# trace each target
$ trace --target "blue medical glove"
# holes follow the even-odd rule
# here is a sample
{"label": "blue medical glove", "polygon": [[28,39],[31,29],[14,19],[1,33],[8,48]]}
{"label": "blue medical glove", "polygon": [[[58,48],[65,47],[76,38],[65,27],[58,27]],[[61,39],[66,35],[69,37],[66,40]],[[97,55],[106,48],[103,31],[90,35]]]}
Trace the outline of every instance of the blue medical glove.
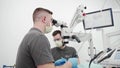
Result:
{"label": "blue medical glove", "polygon": [[68,61],[64,58],[62,58],[57,60],[56,60],[54,64],[56,65],[54,66],[58,66],[62,65]]}
{"label": "blue medical glove", "polygon": [[72,68],[78,68],[78,58],[69,58],[68,61],[70,61],[72,64]]}

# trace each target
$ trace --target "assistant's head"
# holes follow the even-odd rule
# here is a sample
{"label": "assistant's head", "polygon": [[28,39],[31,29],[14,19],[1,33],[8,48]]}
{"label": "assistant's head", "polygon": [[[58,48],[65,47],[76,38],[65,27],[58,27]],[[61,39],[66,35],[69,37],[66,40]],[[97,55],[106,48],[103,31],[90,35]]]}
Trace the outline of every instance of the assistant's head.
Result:
{"label": "assistant's head", "polygon": [[54,41],[56,45],[56,47],[60,47],[60,48],[64,47],[63,44],[64,46],[63,41],[63,40],[61,36],[61,31],[59,30],[55,30],[52,34],[52,35],[54,39]]}
{"label": "assistant's head", "polygon": [[52,29],[52,19],[53,21],[52,14],[53,14],[50,10],[43,8],[36,8],[33,13],[33,17],[34,27],[38,28],[39,29],[44,33],[49,33]]}

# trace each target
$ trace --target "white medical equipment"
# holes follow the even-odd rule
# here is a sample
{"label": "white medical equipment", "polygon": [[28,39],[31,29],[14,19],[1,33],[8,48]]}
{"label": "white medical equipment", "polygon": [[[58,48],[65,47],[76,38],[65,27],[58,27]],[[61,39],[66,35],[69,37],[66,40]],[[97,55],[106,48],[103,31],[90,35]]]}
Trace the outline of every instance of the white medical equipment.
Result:
{"label": "white medical equipment", "polygon": [[[113,67],[120,67],[120,37],[119,37],[118,36],[120,36],[120,31],[120,30],[112,32],[106,34],[104,38],[106,38],[106,40],[104,40],[108,43],[106,44],[109,45],[109,49],[106,49],[100,52],[102,53],[97,55],[99,56],[93,57],[97,59],[94,60],[95,63],[100,64],[103,66],[108,67],[106,66]],[[116,42],[115,39],[113,43],[114,44],[110,43],[110,39],[111,37],[115,37],[116,35],[118,38],[117,38]],[[113,40],[112,39],[112,41],[113,41]],[[107,56],[109,57],[106,57]]]}
{"label": "white medical equipment", "polygon": [[74,41],[75,39],[78,43],[86,41],[89,41],[89,45],[90,45],[89,49],[90,53],[90,57],[93,58],[94,56],[94,51],[93,53],[94,49],[92,39],[92,37],[90,33],[77,33],[73,32],[74,27],[78,24],[84,20],[85,16],[84,10],[87,8],[83,5],[79,5],[77,8],[77,9],[70,24],[70,26],[66,26],[66,23],[62,21],[59,21],[54,19],[53,21],[53,25],[56,25],[54,26],[59,27],[60,25],[61,28],[62,36],[65,44],[69,42],[70,41]]}
{"label": "white medical equipment", "polygon": [[[118,47],[118,49],[117,47],[113,53],[110,58],[104,60],[99,63],[101,65],[107,67],[107,66],[112,67],[120,67],[120,47]],[[106,55],[102,56],[102,57],[106,57],[104,56]],[[97,60],[96,59],[96,61],[97,61]]]}
{"label": "white medical equipment", "polygon": [[[119,38],[120,34],[120,30],[112,32],[106,34],[105,37],[106,40],[104,41],[107,42],[106,45],[111,45],[109,47],[113,49],[116,49],[114,53],[113,53],[111,57],[101,62],[100,64],[104,66],[118,67],[120,67],[120,36]],[[115,41],[114,39],[114,43],[113,41],[112,39],[113,44],[112,42],[111,44],[110,42],[110,38],[115,37],[115,36],[118,37]]]}
{"label": "white medical equipment", "polygon": [[[84,28],[86,24],[85,23],[86,22],[89,22],[89,16],[87,21],[86,20],[86,14],[84,13],[84,9],[86,9],[86,7],[82,5],[80,5],[77,9],[74,15],[70,25],[69,27],[65,25],[67,24],[66,23],[61,21],[58,21],[54,19],[53,21],[53,25],[55,25],[57,27],[59,27],[60,25],[62,33],[63,40],[64,38],[64,43],[68,43],[70,41],[74,41],[74,39],[78,42],[90,41],[89,42],[89,47],[90,57],[91,59],[95,57],[94,51],[93,40],[92,42],[92,37],[91,33],[77,33],[73,32],[74,27],[81,22],[83,22],[84,20]],[[93,17],[97,15],[98,15],[98,16],[102,14],[103,15],[102,20],[103,20],[102,23],[102,27],[113,26],[114,26],[112,14],[112,10],[110,7],[109,9],[105,9],[103,10],[90,13],[88,13],[89,15]],[[116,53],[116,57],[114,58],[119,59],[120,54],[119,50],[115,49],[113,49],[107,52],[103,50],[103,53],[105,54],[99,55],[100,56],[96,58],[98,59],[95,58],[95,61],[98,65],[98,63],[100,64],[105,63],[102,61],[106,60],[106,57],[109,58],[115,53]],[[100,27],[101,29],[101,23],[97,24],[98,23],[95,23],[91,24],[90,28],[88,24],[87,27],[88,27],[87,29],[99,28]],[[98,22],[101,21],[101,17],[100,19],[99,17]],[[120,61],[118,61],[118,66],[119,64],[120,66]],[[108,23],[103,23],[103,21],[106,22]],[[106,16],[106,20],[104,19]],[[105,17],[103,16],[106,15]],[[97,25],[98,27],[95,26]],[[116,64],[117,66],[117,63],[115,63]]]}

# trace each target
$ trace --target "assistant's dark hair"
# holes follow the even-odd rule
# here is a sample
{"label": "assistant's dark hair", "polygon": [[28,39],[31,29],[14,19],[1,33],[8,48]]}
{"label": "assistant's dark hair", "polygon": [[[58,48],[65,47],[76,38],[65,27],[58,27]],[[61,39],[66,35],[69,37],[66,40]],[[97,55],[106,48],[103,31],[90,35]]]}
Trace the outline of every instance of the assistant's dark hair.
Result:
{"label": "assistant's dark hair", "polygon": [[52,15],[53,13],[53,12],[47,9],[39,7],[40,8],[36,8],[33,13],[33,22],[37,21],[36,20],[37,17],[38,19],[38,15],[42,12],[41,11],[49,12],[48,13]]}
{"label": "assistant's dark hair", "polygon": [[58,34],[60,34],[61,37],[61,31],[59,30],[55,30],[52,34],[52,36],[54,36]]}

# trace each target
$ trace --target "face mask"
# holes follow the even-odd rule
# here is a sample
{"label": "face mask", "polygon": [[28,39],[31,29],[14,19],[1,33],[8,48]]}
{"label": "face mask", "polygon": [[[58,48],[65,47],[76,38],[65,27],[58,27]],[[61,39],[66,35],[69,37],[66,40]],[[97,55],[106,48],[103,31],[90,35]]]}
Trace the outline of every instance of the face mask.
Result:
{"label": "face mask", "polygon": [[49,23],[47,23],[45,29],[45,33],[47,33],[51,32],[53,28],[52,29],[52,24],[50,22],[50,25],[47,25]]}
{"label": "face mask", "polygon": [[45,31],[45,33],[47,33],[51,32],[53,28],[51,27],[53,26],[46,26]]}
{"label": "face mask", "polygon": [[61,47],[63,45],[62,40],[58,40],[60,41],[55,41],[56,47]]}

